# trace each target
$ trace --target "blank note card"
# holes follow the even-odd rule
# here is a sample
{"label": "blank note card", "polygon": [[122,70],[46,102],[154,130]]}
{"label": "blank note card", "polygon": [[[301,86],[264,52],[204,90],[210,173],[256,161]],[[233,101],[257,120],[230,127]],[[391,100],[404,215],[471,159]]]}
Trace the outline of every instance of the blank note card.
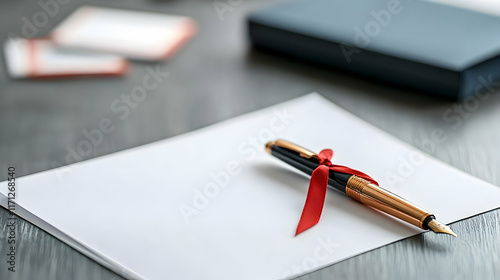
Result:
{"label": "blank note card", "polygon": [[96,7],[84,6],[77,10],[59,25],[55,29],[50,35],[56,44],[65,47],[117,54],[132,58],[146,60],[155,60],[166,59],[176,52],[189,39],[194,35],[196,27],[194,21],[187,17],[174,15]]}

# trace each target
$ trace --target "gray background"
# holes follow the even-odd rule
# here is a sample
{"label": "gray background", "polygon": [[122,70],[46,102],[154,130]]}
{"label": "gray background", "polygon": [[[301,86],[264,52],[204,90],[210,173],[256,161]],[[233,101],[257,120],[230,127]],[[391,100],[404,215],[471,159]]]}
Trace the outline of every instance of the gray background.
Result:
{"label": "gray background", "polygon": [[[6,180],[8,166],[16,166],[17,177],[66,165],[66,147],[73,147],[85,137],[81,131],[95,129],[102,118],[109,118],[118,126],[114,132],[105,136],[103,140],[85,160],[180,134],[315,91],[366,121],[456,167],[495,185],[500,185],[499,171],[500,163],[499,143],[500,95],[494,94],[478,102],[476,107],[461,118],[460,122],[446,122],[442,115],[457,103],[438,99],[419,92],[378,83],[332,69],[325,68],[250,48],[246,33],[245,16],[249,11],[267,5],[267,1],[243,1],[221,19],[210,1],[72,1],[66,4],[37,31],[36,37],[46,36],[53,27],[84,2],[98,5],[188,15],[199,23],[199,31],[196,37],[172,59],[160,63],[160,67],[171,75],[122,121],[110,109],[110,104],[122,94],[126,94],[146,76],[145,66],[155,67],[156,63],[134,62],[130,73],[123,77],[38,80],[13,80],[5,73],[4,58],[0,57],[0,181]],[[425,233],[366,253],[306,275],[303,279],[422,279],[500,279],[500,212],[496,210],[452,224],[452,228],[461,238],[454,239],[447,236]],[[21,221],[18,227],[17,273],[8,272],[5,261],[7,250],[6,210],[0,209],[2,220],[0,231],[0,279],[121,279],[114,274],[29,223]],[[22,17],[30,19],[40,8],[36,1],[0,1],[0,32],[2,43],[10,32],[21,34]],[[443,129],[448,139],[432,147],[425,144],[435,129]],[[22,184],[18,189],[18,195],[22,195]]]}

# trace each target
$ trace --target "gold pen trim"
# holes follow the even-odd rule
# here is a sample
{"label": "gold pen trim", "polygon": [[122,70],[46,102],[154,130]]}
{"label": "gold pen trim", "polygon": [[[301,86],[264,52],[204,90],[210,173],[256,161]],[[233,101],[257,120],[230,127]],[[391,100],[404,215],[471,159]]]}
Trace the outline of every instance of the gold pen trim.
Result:
{"label": "gold pen trim", "polygon": [[297,152],[301,157],[308,158],[317,158],[317,154],[307,149],[292,143],[284,140],[278,139],[279,140],[268,142],[265,147],[265,148],[268,153],[271,154],[271,150],[273,146],[277,146],[281,147]]}
{"label": "gold pen trim", "polygon": [[348,181],[346,188],[346,194],[353,199],[407,222],[425,230],[423,223],[432,214],[391,193],[388,191],[361,178],[356,176],[351,176]]}

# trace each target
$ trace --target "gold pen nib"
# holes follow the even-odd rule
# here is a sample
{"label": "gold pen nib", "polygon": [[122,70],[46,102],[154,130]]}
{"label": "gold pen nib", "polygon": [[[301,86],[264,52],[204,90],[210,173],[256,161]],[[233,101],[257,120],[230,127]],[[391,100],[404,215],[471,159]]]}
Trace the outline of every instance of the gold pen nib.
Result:
{"label": "gold pen nib", "polygon": [[447,226],[434,219],[427,224],[427,225],[433,232],[438,233],[444,233],[452,235],[455,237],[457,237],[457,235]]}

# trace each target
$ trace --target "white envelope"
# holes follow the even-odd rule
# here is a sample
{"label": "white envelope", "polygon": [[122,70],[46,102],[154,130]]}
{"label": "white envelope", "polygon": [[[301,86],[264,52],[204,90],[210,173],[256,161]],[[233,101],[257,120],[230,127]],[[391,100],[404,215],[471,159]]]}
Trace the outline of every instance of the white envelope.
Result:
{"label": "white envelope", "polygon": [[[500,189],[441,162],[398,140],[339,108],[317,94],[306,96],[173,138],[71,165],[62,169],[50,170],[18,179],[19,194],[17,201],[21,215],[29,216],[25,210],[36,216],[35,222],[96,260],[128,277],[142,277],[149,279],[276,279],[296,276],[422,232],[417,228],[371,209],[338,192],[329,189],[320,223],[296,237],[294,235],[307,193],[308,177],[266,153],[264,149],[265,142],[279,138],[286,139],[318,152],[324,148],[331,148],[336,152],[332,162],[360,170],[370,175],[387,189],[434,213],[441,222],[450,223],[500,206]],[[443,242],[462,242],[459,236],[440,235]],[[6,181],[0,184],[0,191],[7,195]]]}

